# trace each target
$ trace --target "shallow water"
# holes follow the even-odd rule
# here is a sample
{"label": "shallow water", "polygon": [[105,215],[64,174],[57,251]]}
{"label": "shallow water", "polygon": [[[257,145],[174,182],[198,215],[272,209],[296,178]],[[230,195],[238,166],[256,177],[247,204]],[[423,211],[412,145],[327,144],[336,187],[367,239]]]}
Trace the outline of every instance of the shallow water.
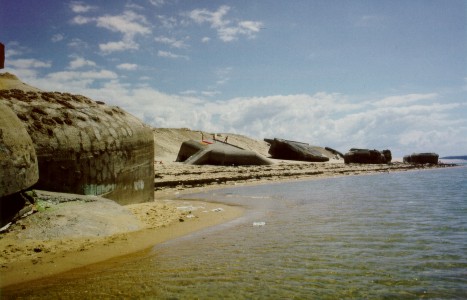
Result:
{"label": "shallow water", "polygon": [[222,298],[240,299],[375,298],[465,298],[467,294],[467,168],[456,168],[362,176],[356,176],[225,189],[189,196],[193,199],[205,199],[247,206],[248,213],[240,219],[156,246],[148,256],[137,258],[107,269],[78,275],[74,274],[36,283],[15,291],[7,291],[10,297],[113,298],[213,299]]}

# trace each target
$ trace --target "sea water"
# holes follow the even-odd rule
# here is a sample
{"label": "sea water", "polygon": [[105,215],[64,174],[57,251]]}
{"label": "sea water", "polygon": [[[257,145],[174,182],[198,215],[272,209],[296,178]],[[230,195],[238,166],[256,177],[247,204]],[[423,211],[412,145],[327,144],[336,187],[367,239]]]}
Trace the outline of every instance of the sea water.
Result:
{"label": "sea water", "polygon": [[189,196],[193,199],[202,199],[244,206],[248,209],[245,216],[225,224],[204,230],[192,235],[155,246],[149,254],[103,270],[94,270],[86,274],[61,276],[56,279],[32,284],[8,293],[12,297],[19,296],[45,298],[114,298],[183,299],[329,299],[346,298],[369,299],[396,298],[459,299],[467,297],[467,167],[312,180],[224,189]]}

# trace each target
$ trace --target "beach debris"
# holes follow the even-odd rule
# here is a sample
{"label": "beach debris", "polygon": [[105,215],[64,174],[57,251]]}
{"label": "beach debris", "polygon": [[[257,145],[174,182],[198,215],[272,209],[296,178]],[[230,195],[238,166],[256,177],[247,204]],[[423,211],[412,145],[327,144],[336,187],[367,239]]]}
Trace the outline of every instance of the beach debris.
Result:
{"label": "beach debris", "polygon": [[211,210],[213,211],[211,212],[221,212],[225,210],[222,208],[216,208]]}
{"label": "beach debris", "polygon": [[196,218],[196,216],[192,214],[188,214],[187,216],[186,214],[186,218]]}
{"label": "beach debris", "polygon": [[253,226],[265,226],[266,224],[266,222],[253,222]]}
{"label": "beach debris", "polygon": [[188,206],[180,206],[175,208],[178,210],[179,210],[191,213],[191,211],[195,211],[199,209],[203,209],[206,207],[202,206],[194,206],[190,205]]}
{"label": "beach debris", "polygon": [[9,229],[8,228],[12,225],[12,222],[10,222],[4,226],[0,228],[0,233],[5,232]]}

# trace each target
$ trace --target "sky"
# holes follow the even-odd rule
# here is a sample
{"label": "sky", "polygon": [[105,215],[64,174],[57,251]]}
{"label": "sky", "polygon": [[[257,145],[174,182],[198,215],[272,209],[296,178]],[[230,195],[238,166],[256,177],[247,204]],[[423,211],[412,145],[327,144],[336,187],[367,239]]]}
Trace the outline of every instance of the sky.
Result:
{"label": "sky", "polygon": [[276,137],[330,147],[346,153],[350,148],[390,149],[396,158],[415,152],[435,152],[442,155],[467,155],[467,0],[395,0],[391,1],[299,0],[197,0],[120,0],[66,1],[0,0],[0,40],[6,48],[5,72],[13,73],[26,83],[47,91],[58,91],[79,94],[123,108],[151,126],[183,128],[221,133],[237,133],[259,139]]}

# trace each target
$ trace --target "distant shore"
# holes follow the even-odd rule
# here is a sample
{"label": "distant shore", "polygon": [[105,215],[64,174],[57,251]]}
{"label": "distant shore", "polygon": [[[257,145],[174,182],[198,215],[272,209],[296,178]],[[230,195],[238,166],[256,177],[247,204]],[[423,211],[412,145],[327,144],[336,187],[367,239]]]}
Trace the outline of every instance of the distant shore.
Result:
{"label": "distant shore", "polygon": [[162,163],[156,164],[155,171],[156,176],[155,189],[155,193],[156,199],[161,199],[175,195],[202,191],[207,188],[217,188],[237,186],[303,179],[315,179],[332,177],[378,173],[398,172],[405,171],[452,167],[456,165],[452,164],[424,165],[405,164],[400,162],[395,162],[391,164],[345,164],[341,161],[337,161],[322,163],[313,163],[293,161],[276,161],[276,164],[268,166],[206,166],[187,165],[180,163]]}
{"label": "distant shore", "polygon": [[[183,195],[201,192],[211,189],[294,180],[315,179],[343,176],[383,173],[449,167],[454,165],[412,165],[397,163],[386,165],[364,165],[336,163],[298,163],[284,161],[271,166],[246,166],[242,167],[222,166],[194,166],[177,163],[156,163],[155,198],[154,202],[122,206],[102,198],[92,202],[96,207],[91,212],[84,199],[91,196],[74,195],[74,201],[47,208],[21,220],[12,226],[10,232],[0,235],[0,279],[0,288],[56,274],[145,250],[156,244],[185,235],[198,230],[234,219],[242,215],[243,208],[214,203],[183,200]],[[133,228],[118,228],[118,233],[107,230],[123,223],[134,224]],[[75,218],[79,209],[86,213],[87,220]],[[93,220],[96,224],[91,237],[82,233],[91,232],[89,225]],[[57,219],[57,215],[63,223],[50,223],[50,219]],[[61,195],[48,192],[43,192],[53,198]],[[59,226],[64,226],[62,231]]]}

